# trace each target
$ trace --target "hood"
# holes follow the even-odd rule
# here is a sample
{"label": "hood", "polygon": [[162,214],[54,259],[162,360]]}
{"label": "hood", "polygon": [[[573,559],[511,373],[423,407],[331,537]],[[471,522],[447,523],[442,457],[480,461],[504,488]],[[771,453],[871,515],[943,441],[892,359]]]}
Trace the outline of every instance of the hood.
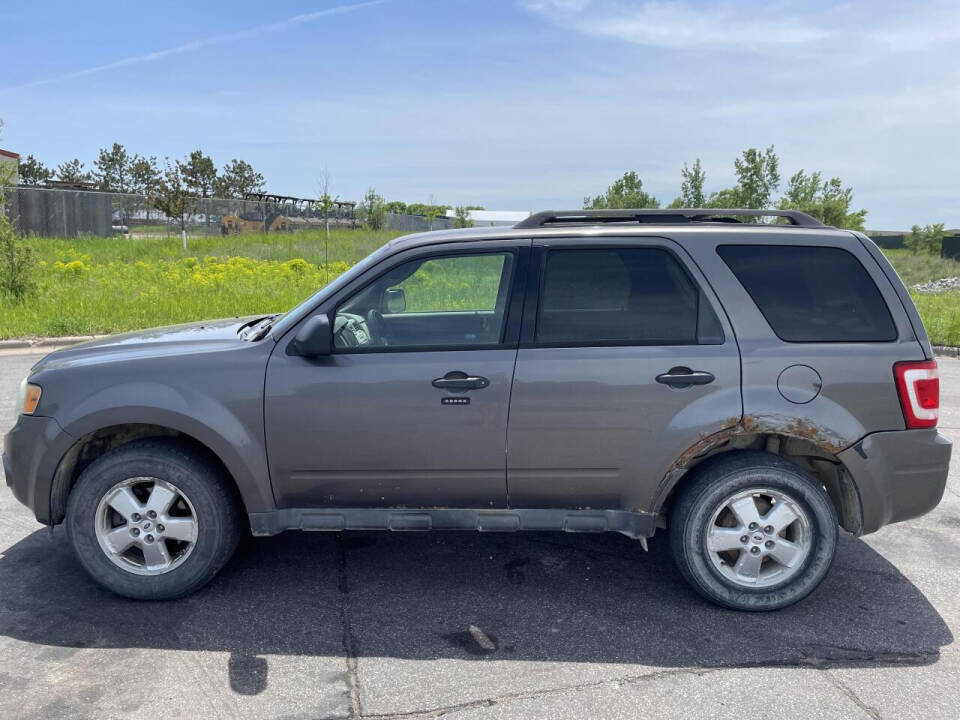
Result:
{"label": "hood", "polygon": [[65,366],[141,358],[156,357],[214,351],[245,344],[238,332],[244,327],[266,316],[243,317],[196,322],[117,334],[73,345],[53,352],[46,356],[34,366],[33,372]]}

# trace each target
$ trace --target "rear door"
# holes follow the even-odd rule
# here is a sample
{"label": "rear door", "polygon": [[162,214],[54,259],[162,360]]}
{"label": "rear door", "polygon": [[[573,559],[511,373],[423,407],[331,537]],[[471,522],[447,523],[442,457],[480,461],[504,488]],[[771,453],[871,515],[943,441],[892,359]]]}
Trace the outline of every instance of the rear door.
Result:
{"label": "rear door", "polygon": [[740,359],[736,341],[719,303],[697,267],[678,244],[663,238],[585,240],[581,238],[535,240],[512,397],[508,433],[508,490],[510,506],[646,510],[672,462],[704,436],[739,423],[741,416]]}

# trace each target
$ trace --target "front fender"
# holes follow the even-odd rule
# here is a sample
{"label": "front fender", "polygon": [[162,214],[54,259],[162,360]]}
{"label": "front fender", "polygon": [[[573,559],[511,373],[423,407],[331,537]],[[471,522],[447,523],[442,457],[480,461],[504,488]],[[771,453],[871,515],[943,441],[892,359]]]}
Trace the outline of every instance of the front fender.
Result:
{"label": "front fender", "polygon": [[275,505],[271,490],[263,440],[262,401],[259,392],[238,398],[228,406],[207,395],[152,381],[136,381],[111,385],[85,397],[75,405],[62,409],[57,420],[71,437],[80,438],[107,427],[129,424],[147,424],[161,426],[184,434],[203,444],[220,459],[235,481],[248,512],[260,512],[274,509]]}

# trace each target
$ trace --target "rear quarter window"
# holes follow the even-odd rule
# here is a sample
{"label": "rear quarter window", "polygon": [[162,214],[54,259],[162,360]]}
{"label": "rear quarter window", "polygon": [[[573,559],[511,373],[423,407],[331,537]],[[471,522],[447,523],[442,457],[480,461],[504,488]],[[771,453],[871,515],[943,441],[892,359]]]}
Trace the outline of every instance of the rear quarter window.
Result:
{"label": "rear quarter window", "polygon": [[885,302],[876,285],[858,259],[847,251],[836,247],[756,245],[722,245],[717,248],[718,253],[743,286],[778,337],[786,342],[889,342],[898,338],[895,325]]}

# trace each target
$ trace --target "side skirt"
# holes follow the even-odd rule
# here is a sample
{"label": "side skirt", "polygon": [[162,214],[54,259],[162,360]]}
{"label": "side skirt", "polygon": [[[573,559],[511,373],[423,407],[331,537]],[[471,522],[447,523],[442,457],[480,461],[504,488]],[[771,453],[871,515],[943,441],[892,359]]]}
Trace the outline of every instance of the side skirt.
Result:
{"label": "side skirt", "polygon": [[543,531],[590,532],[618,532],[635,539],[645,539],[652,536],[655,530],[655,515],[618,510],[516,509],[511,510],[375,508],[290,508],[275,511],[249,514],[252,533],[256,536],[271,536],[287,530],[324,531],[364,530],[416,531],[439,530],[474,530],[484,532]]}

